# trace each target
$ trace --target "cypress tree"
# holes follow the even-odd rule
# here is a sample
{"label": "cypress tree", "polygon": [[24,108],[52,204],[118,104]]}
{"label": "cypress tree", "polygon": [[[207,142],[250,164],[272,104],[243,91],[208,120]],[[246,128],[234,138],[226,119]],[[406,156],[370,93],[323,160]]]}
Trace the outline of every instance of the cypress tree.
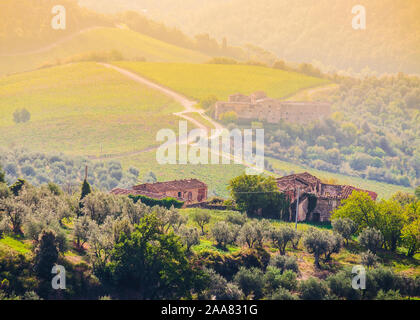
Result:
{"label": "cypress tree", "polygon": [[90,185],[85,178],[82,185],[81,195],[79,203],[79,208],[78,215],[79,217],[82,209],[83,209],[83,205],[82,201],[87,195],[91,193],[91,189]]}

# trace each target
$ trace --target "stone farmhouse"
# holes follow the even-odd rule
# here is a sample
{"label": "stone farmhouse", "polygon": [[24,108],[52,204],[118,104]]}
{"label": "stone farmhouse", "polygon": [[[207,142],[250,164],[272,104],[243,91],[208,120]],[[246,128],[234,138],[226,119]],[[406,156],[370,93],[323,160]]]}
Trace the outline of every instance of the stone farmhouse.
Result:
{"label": "stone farmhouse", "polygon": [[352,186],[344,185],[335,185],[322,183],[320,179],[306,172],[305,173],[295,174],[282,177],[277,179],[277,184],[280,192],[284,193],[291,203],[289,210],[289,219],[295,222],[297,195],[299,190],[299,211],[298,221],[302,221],[325,222],[329,221],[333,210],[339,206],[341,201],[348,198],[354,191],[360,191],[368,193],[373,200],[376,200],[377,196],[375,192],[359,189]]}
{"label": "stone farmhouse", "polygon": [[238,119],[257,120],[272,123],[278,123],[282,120],[297,123],[304,123],[321,119],[328,116],[331,112],[331,104],[328,102],[302,102],[284,101],[268,98],[264,92],[260,91],[247,96],[239,93],[229,96],[228,102],[224,102],[220,101],[215,103],[215,118],[219,119],[220,115],[233,110],[237,114]]}
{"label": "stone farmhouse", "polygon": [[208,188],[206,184],[196,179],[185,179],[183,180],[177,180],[164,182],[148,183],[134,186],[130,189],[126,189],[116,188],[110,191],[112,194],[121,195],[141,195],[160,200],[169,197],[175,198],[186,203],[193,203],[207,201]]}

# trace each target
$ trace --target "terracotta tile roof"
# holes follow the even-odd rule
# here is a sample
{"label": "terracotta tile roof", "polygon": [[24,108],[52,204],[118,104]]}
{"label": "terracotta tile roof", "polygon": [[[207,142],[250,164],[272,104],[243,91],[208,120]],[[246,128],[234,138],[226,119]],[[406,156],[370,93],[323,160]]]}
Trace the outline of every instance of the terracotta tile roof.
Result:
{"label": "terracotta tile roof", "polygon": [[277,184],[280,191],[294,194],[299,186],[301,192],[312,193],[318,197],[328,199],[345,199],[349,197],[354,191],[362,191],[368,193],[370,197],[375,201],[378,195],[374,192],[367,190],[360,189],[352,186],[346,185],[338,185],[326,184],[322,183],[320,179],[306,172],[303,173],[290,175],[277,179]]}
{"label": "terracotta tile roof", "polygon": [[142,190],[154,193],[160,193],[168,191],[174,191],[190,189],[207,188],[207,185],[197,179],[186,179],[182,180],[177,180],[164,182],[148,183],[139,185],[132,188],[139,191]]}

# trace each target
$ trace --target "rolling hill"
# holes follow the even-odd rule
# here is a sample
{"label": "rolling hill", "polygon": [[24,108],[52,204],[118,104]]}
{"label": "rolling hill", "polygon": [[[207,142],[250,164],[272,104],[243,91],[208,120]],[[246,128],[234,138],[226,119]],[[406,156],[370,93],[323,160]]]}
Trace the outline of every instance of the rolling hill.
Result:
{"label": "rolling hill", "polygon": [[97,52],[101,53],[114,50],[118,51],[126,60],[137,59],[159,62],[204,62],[211,58],[203,54],[192,50],[178,47],[141,34],[127,29],[104,27],[95,27],[83,30],[59,40],[52,44],[37,49],[31,50],[26,53],[0,55],[0,75],[9,74],[31,70],[38,68],[44,65],[58,64],[63,61],[70,60],[80,55]]}
{"label": "rolling hill", "polygon": [[[178,118],[172,113],[182,111],[184,107],[157,91],[141,85],[123,76],[117,72],[95,63],[76,63],[0,78],[0,144],[4,146],[26,147],[32,150],[45,152],[52,151],[62,152],[73,155],[95,155],[145,149],[154,145],[160,145],[156,141],[156,132],[162,128],[170,128],[178,131]],[[31,119],[28,123],[14,124],[13,119],[14,110],[25,107],[31,114]]]}
{"label": "rolling hill", "polygon": [[330,83],[326,80],[307,76],[297,73],[257,66],[239,65],[203,64],[175,63],[124,62],[118,62],[116,65],[130,70],[166,86],[174,90],[199,101],[213,95],[222,100],[227,99],[229,95],[238,92],[245,94],[249,94],[259,90],[265,91],[269,97],[276,98],[282,98],[305,88],[314,87],[324,85]]}
{"label": "rolling hill", "polygon": [[[79,4],[103,12],[114,12],[118,10],[136,10],[153,19],[163,21],[169,25],[178,27],[189,35],[207,33],[219,39],[226,37],[229,44],[240,45],[250,42],[273,52],[281,58],[289,61],[302,62],[320,61],[324,65],[340,69],[349,69],[359,71],[366,67],[379,72],[393,72],[420,73],[420,1],[380,0],[361,0],[356,2],[352,0],[320,0],[315,2],[311,0],[229,0],[156,0],[102,0],[100,3],[94,0],[79,0]],[[352,8],[356,5],[364,5],[366,9],[367,28],[362,31],[352,29]]]}

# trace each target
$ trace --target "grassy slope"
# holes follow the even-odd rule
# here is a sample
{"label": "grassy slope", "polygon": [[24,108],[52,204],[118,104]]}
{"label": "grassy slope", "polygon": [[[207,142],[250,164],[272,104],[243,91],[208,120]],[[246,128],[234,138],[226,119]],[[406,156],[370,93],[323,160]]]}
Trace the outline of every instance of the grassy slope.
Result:
{"label": "grassy slope", "polygon": [[73,37],[44,52],[13,56],[12,57],[0,56],[0,75],[32,70],[39,67],[46,62],[54,63],[75,55],[88,52],[100,52],[114,50],[121,52],[126,59],[144,58],[148,61],[167,62],[203,62],[209,59],[206,55],[190,50],[178,47],[155,39],[130,30],[104,27],[90,30],[76,35]]}
{"label": "grassy slope", "polygon": [[[193,214],[197,211],[208,211],[211,215],[211,219],[209,224],[204,227],[206,235],[201,237],[201,243],[192,248],[195,252],[206,251],[216,251],[223,254],[232,253],[241,249],[236,245],[228,245],[226,251],[216,247],[216,243],[210,235],[212,226],[219,221],[225,220],[230,211],[225,211],[202,209],[181,209],[180,213],[188,218],[188,225],[200,229],[197,224],[193,222]],[[411,276],[415,276],[420,275],[420,255],[418,254],[413,258],[409,258],[400,252],[392,253],[384,251],[379,253],[382,263],[387,266],[392,268],[397,272],[401,272]],[[333,254],[334,264],[324,266],[330,271],[336,271],[341,268],[347,266],[352,266],[360,263],[360,259],[359,254],[364,250],[355,242],[347,248],[343,248],[339,254]],[[307,278],[311,276],[320,276],[313,266],[314,260],[313,256],[306,252],[301,241],[298,251],[291,248],[287,250],[289,255],[295,255],[297,258],[302,278]],[[331,229],[331,227],[326,225],[317,225],[306,223],[298,223],[298,229],[304,231],[311,227],[326,229]],[[271,224],[276,227],[280,225],[288,225],[294,228],[294,223],[290,223],[277,220],[270,220]],[[271,254],[276,254],[279,252],[268,243],[265,243],[266,248]]]}
{"label": "grassy slope", "polygon": [[306,76],[301,74],[257,66],[239,65],[193,64],[181,63],[160,63],[138,62],[117,62],[118,66],[129,69],[164,85],[194,99],[200,100],[206,98],[211,95],[215,95],[218,99],[225,100],[231,94],[238,92],[246,94],[261,90],[266,92],[269,97],[276,98],[281,98],[294,93],[301,89],[310,87],[319,86],[328,83],[327,80]]}
{"label": "grassy slope", "polygon": [[[98,155],[102,147],[103,153],[127,152],[134,149],[141,150],[152,145],[160,145],[156,141],[156,132],[162,128],[171,128],[177,131],[177,117],[171,114],[184,109],[180,105],[158,92],[150,89],[130,80],[116,72],[94,63],[82,63],[68,65],[0,78],[0,144],[6,146],[28,147],[33,150],[43,151],[60,151],[76,155]],[[23,124],[14,124],[12,115],[15,109],[25,107],[32,115],[30,122]]]}

